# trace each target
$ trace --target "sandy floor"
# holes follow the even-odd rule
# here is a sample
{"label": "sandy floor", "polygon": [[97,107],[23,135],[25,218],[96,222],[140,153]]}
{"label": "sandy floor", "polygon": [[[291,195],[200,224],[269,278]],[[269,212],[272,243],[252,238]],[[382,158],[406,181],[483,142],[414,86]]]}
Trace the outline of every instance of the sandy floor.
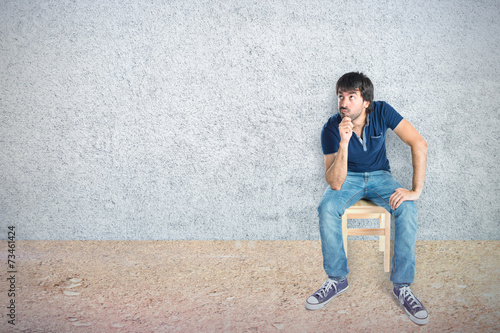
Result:
{"label": "sandy floor", "polygon": [[383,272],[383,257],[375,241],[349,241],[350,289],[322,310],[308,312],[304,307],[304,300],[321,285],[325,278],[322,268],[320,243],[316,241],[109,241],[16,241],[16,326],[7,323],[9,282],[4,277],[7,270],[7,242],[2,241],[0,296],[2,310],[0,332],[300,332],[500,332],[500,241],[421,241],[417,243],[417,278],[412,288],[429,311],[430,323],[422,327],[413,324],[393,299],[389,274]]}

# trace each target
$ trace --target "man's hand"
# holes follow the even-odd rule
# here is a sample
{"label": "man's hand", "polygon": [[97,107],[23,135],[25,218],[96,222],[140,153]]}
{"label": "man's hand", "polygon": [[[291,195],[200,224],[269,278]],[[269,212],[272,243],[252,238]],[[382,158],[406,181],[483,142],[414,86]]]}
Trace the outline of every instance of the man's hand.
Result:
{"label": "man's hand", "polygon": [[349,141],[352,135],[353,129],[353,125],[350,117],[344,117],[340,124],[339,125],[339,131],[341,139],[341,143],[347,144]]}
{"label": "man's hand", "polygon": [[413,201],[417,200],[420,196],[420,193],[414,192],[416,191],[411,191],[404,188],[399,188],[395,190],[395,191],[391,196],[389,200],[389,204],[393,210],[397,209],[400,205],[402,203],[405,201]]}

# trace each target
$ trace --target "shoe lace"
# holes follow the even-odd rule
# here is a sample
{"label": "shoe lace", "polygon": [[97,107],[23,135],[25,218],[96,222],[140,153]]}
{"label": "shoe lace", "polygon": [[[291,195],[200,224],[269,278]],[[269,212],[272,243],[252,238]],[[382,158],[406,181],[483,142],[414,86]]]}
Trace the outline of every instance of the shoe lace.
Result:
{"label": "shoe lace", "polygon": [[411,290],[409,286],[404,286],[399,289],[400,291],[399,297],[406,301],[413,309],[418,308],[423,308],[422,304],[420,302],[415,296]]}
{"label": "shoe lace", "polygon": [[328,279],[322,286],[315,294],[316,295],[320,296],[321,298],[325,297],[332,288],[334,288],[336,293],[337,289],[337,285],[339,282],[334,280]]}

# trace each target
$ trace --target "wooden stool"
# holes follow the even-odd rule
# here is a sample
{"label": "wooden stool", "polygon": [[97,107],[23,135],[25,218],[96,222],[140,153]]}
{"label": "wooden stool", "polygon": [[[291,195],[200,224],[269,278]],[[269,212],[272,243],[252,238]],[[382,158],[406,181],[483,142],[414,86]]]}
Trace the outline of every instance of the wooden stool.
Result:
{"label": "wooden stool", "polygon": [[[390,261],[390,234],[391,216],[389,212],[382,207],[379,206],[368,200],[362,199],[345,211],[342,217],[342,229],[344,248],[347,256],[347,236],[356,235],[356,236],[375,235],[379,235],[379,250],[384,252],[384,271],[389,273]],[[380,219],[380,228],[370,228],[348,229],[347,226],[347,219]]]}

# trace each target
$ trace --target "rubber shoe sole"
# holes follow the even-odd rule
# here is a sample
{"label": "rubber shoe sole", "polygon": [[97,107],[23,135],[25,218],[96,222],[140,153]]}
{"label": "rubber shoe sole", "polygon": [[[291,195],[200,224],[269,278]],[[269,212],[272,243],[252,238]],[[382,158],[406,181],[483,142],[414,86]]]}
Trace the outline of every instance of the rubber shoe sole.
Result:
{"label": "rubber shoe sole", "polygon": [[307,310],[318,310],[323,308],[324,307],[334,298],[348,290],[349,287],[348,286],[336,294],[326,301],[322,303],[315,304],[311,304],[306,301],[305,306]]}
{"label": "rubber shoe sole", "polygon": [[393,292],[393,294],[396,298],[398,304],[403,307],[408,317],[415,323],[419,325],[423,325],[427,324],[429,320],[428,316],[424,318],[418,318],[414,316],[404,307],[403,302],[400,301],[398,296]]}

